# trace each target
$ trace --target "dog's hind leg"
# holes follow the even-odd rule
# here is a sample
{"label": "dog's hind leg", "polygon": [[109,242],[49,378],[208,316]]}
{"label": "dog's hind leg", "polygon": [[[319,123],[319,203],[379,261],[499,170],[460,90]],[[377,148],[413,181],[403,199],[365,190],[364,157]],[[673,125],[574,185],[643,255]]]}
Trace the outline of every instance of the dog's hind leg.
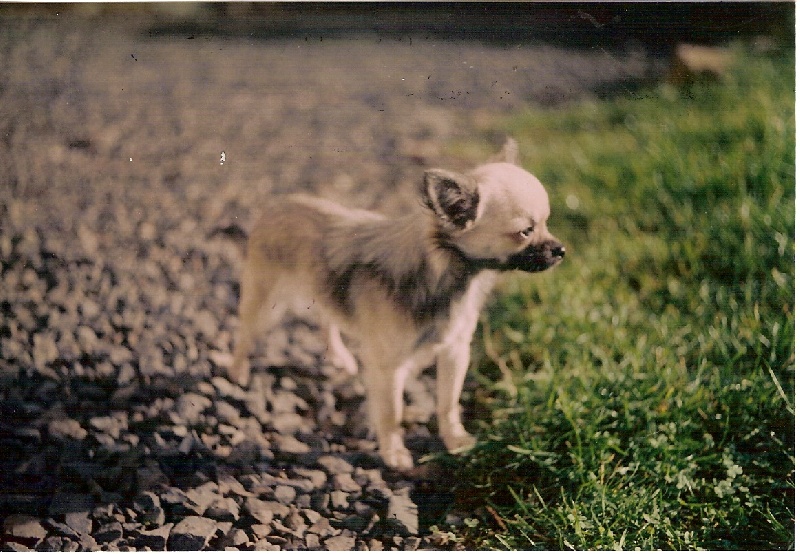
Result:
{"label": "dog's hind leg", "polygon": [[406,377],[415,368],[409,359],[398,366],[370,349],[364,352],[364,381],[367,391],[367,399],[372,427],[377,436],[380,455],[387,466],[399,469],[409,469],[413,467],[413,458],[404,444],[401,425],[403,412],[403,393]]}
{"label": "dog's hind leg", "polygon": [[243,272],[241,283],[241,296],[239,304],[239,336],[234,349],[233,361],[228,371],[230,380],[242,386],[246,386],[250,379],[250,370],[248,357],[253,347],[259,327],[259,317],[268,297],[268,291],[265,284],[247,265]]}

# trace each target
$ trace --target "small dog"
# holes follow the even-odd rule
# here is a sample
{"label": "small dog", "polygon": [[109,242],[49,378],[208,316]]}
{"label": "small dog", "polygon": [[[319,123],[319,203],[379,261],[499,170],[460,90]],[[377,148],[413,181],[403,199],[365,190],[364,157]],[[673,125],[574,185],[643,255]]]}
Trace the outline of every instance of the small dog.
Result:
{"label": "small dog", "polygon": [[426,171],[420,187],[422,206],[402,216],[389,218],[370,211],[349,209],[327,200],[301,195],[282,197],[267,205],[249,235],[241,282],[240,333],[229,372],[230,379],[245,386],[250,378],[248,355],[253,346],[261,314],[267,310],[271,324],[277,324],[287,309],[297,305],[297,300],[320,307],[326,322],[330,353],[335,364],[355,374],[359,364],[341,340],[339,329],[356,342],[362,367],[372,428],[377,435],[380,454],[386,465],[403,470],[414,466],[411,455],[404,445],[401,428],[404,384],[408,375],[435,362],[437,369],[437,416],[439,433],[447,449],[454,452],[474,445],[474,439],[462,426],[459,399],[469,362],[471,341],[481,309],[500,271],[519,270],[538,273],[559,263],[565,256],[565,247],[548,232],[546,225],[550,210],[547,192],[535,177],[518,166],[516,142],[509,140],[494,160],[466,174],[437,169]]}

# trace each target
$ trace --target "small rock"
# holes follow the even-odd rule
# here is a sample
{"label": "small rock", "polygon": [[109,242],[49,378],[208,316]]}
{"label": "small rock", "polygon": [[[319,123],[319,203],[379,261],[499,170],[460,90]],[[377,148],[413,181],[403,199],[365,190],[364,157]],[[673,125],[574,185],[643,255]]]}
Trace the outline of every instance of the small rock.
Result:
{"label": "small rock", "polygon": [[79,539],[79,534],[66,524],[58,522],[51,518],[47,518],[43,523],[50,531],[60,536],[76,541]]}
{"label": "small rock", "polygon": [[348,462],[342,458],[330,455],[325,455],[318,458],[317,463],[319,466],[326,470],[329,475],[333,475],[345,473],[353,473],[353,466]]}
{"label": "small rock", "polygon": [[409,495],[409,490],[406,488],[390,496],[388,506],[387,517],[395,520],[399,525],[401,531],[410,535],[416,535],[418,532],[418,510],[417,506],[411,499]]}
{"label": "small rock", "polygon": [[5,518],[3,527],[4,529],[4,534],[12,538],[27,542],[35,543],[45,538],[48,533],[38,518],[27,515],[11,515]]}
{"label": "small rock", "polygon": [[133,510],[141,516],[141,520],[144,524],[162,526],[165,522],[165,513],[161,505],[159,497],[155,493],[147,491],[139,495],[134,501]]}
{"label": "small rock", "polygon": [[258,540],[255,544],[254,549],[257,551],[280,551],[281,549],[279,545],[271,543],[267,538],[263,538]]}
{"label": "small rock", "polygon": [[329,518],[321,517],[309,527],[307,531],[318,535],[322,537],[326,537],[332,535],[334,532],[334,530],[330,523]]}
{"label": "small rock", "polygon": [[327,549],[331,551],[351,551],[355,545],[355,539],[356,538],[342,535],[331,537],[325,540],[324,543]]}
{"label": "small rock", "polygon": [[133,537],[133,543],[135,547],[140,549],[147,548],[153,551],[162,551],[167,548],[168,540],[173,524],[169,523],[152,530],[138,530]]}
{"label": "small rock", "polygon": [[293,487],[286,485],[278,485],[275,489],[274,494],[275,500],[284,504],[289,505],[295,500],[296,496],[296,491]]}
{"label": "small rock", "polygon": [[67,525],[80,535],[87,535],[91,534],[92,528],[92,522],[87,512],[73,512],[65,514],[65,521]]}
{"label": "small rock", "polygon": [[140,491],[148,491],[156,489],[161,486],[165,486],[169,485],[169,479],[161,469],[157,461],[153,460],[146,460],[143,465],[136,470],[137,486]]}
{"label": "small rock", "polygon": [[212,401],[208,398],[195,393],[189,392],[181,396],[177,401],[175,405],[175,410],[178,417],[184,422],[188,424],[197,423],[201,414],[207,409],[212,406]]}
{"label": "small rock", "polygon": [[202,511],[195,501],[191,500],[186,493],[175,487],[171,487],[160,494],[160,501],[162,505],[166,507],[168,511],[175,515],[181,516],[186,515],[200,515]]}
{"label": "small rock", "polygon": [[293,473],[310,481],[313,489],[318,489],[324,486],[327,481],[327,476],[324,471],[302,468],[294,468]]}
{"label": "small rock", "polygon": [[241,529],[235,528],[230,531],[226,536],[223,543],[226,547],[230,546],[234,547],[246,545],[250,540],[246,532]]}
{"label": "small rock", "polygon": [[187,498],[196,506],[197,514],[199,515],[206,511],[209,506],[210,506],[220,498],[217,492],[218,488],[217,484],[213,482],[207,482],[200,486],[186,491]]}
{"label": "small rock", "polygon": [[332,481],[332,485],[334,489],[352,493],[360,493],[362,489],[360,485],[354,481],[351,475],[347,473],[341,473],[333,476]]}
{"label": "small rock", "polygon": [[307,527],[304,519],[296,509],[292,508],[290,513],[283,521],[285,525],[300,537]]}
{"label": "small rock", "polygon": [[259,524],[255,524],[251,526],[251,533],[257,541],[261,539],[266,537],[272,533],[272,529],[271,525],[261,523]]}
{"label": "small rock", "polygon": [[227,497],[217,497],[205,511],[204,516],[218,521],[231,522],[238,520],[239,516],[239,506],[233,498]]}
{"label": "small rock", "polygon": [[219,399],[215,404],[215,408],[217,416],[220,421],[228,423],[234,426],[238,424],[241,419],[241,415],[239,411],[230,404]]}
{"label": "small rock", "polygon": [[48,536],[44,541],[38,545],[38,550],[46,552],[60,552],[65,551],[65,542],[72,542],[68,539],[64,539],[58,536]]}
{"label": "small rock", "polygon": [[273,520],[274,514],[273,510],[269,507],[268,503],[259,499],[252,497],[250,497],[245,499],[243,506],[245,512],[261,523],[264,524],[268,524]]}
{"label": "small rock", "polygon": [[335,490],[330,492],[330,499],[331,505],[333,509],[342,510],[349,508],[349,495],[347,492],[339,490]]}
{"label": "small rock", "polygon": [[83,551],[94,551],[99,550],[99,546],[93,536],[86,534],[80,536],[79,545],[79,549]]}
{"label": "small rock", "polygon": [[98,543],[112,543],[123,536],[123,528],[120,522],[113,522],[102,526],[95,532],[93,536]]}
{"label": "small rock", "polygon": [[64,418],[51,421],[48,425],[48,435],[60,442],[70,439],[80,441],[86,438],[88,432],[82,427],[78,421],[70,418]]}
{"label": "small rock", "polygon": [[320,538],[317,534],[309,533],[305,535],[305,541],[306,547],[310,550],[319,550],[321,545]]}
{"label": "small rock", "polygon": [[274,442],[278,450],[285,453],[294,454],[305,454],[311,451],[309,446],[290,435],[279,435],[281,434],[275,436]]}
{"label": "small rock", "polygon": [[2,545],[5,550],[11,552],[28,552],[35,551],[30,548],[18,542],[13,541],[9,541]]}
{"label": "small rock", "polygon": [[204,548],[215,533],[217,529],[217,524],[212,520],[204,517],[196,516],[188,516],[175,525],[170,532],[168,543],[169,550],[189,551],[190,550],[200,550]]}
{"label": "small rock", "polygon": [[38,333],[34,335],[33,356],[34,364],[38,370],[42,371],[50,363],[56,360],[58,356],[58,349],[54,338],[51,333]]}

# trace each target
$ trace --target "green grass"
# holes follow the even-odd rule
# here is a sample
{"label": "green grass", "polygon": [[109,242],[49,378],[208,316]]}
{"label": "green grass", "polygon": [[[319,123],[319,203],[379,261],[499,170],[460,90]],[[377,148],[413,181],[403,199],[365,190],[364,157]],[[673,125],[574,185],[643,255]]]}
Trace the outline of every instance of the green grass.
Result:
{"label": "green grass", "polygon": [[505,132],[518,139],[524,166],[536,173],[551,193],[551,231],[567,243],[568,258],[559,268],[536,276],[513,276],[488,311],[475,363],[484,387],[499,381],[502,366],[514,377],[516,390],[498,388],[474,401],[487,405],[491,420],[481,422],[479,446],[465,457],[450,460],[459,484],[455,509],[476,515],[462,525],[437,529],[473,549],[785,549],[794,547],[795,418],[794,295],[795,138],[793,53],[760,57],[739,53],[736,69],[724,81],[680,89],[664,85],[632,97],[518,114],[486,132]]}

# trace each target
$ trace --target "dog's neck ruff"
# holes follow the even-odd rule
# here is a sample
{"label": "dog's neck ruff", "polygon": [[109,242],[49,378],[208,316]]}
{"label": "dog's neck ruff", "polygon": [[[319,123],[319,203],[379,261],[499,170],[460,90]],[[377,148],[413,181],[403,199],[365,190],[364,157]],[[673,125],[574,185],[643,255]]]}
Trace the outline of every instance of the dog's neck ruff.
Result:
{"label": "dog's neck ruff", "polygon": [[437,243],[440,248],[454,256],[458,263],[462,264],[466,273],[474,275],[484,270],[504,271],[508,269],[505,263],[493,258],[478,258],[469,256],[447,239],[446,235],[440,234],[437,237]]}

